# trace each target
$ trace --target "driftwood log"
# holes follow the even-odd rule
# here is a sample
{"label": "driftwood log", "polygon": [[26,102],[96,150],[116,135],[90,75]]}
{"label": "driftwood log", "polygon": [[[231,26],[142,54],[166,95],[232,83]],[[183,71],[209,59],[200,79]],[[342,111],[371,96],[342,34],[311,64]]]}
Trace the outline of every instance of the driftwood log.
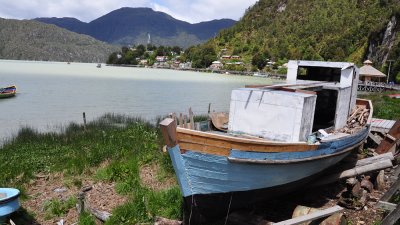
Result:
{"label": "driftwood log", "polygon": [[383,159],[388,159],[392,161],[394,160],[394,157],[392,153],[384,153],[386,154],[377,155],[379,156],[370,157],[358,160],[356,163],[356,167],[367,165],[380,161]]}
{"label": "driftwood log", "polygon": [[183,224],[182,221],[172,220],[165,218],[161,217],[157,217],[156,216],[154,225],[181,225]]}
{"label": "driftwood log", "polygon": [[108,212],[104,211],[98,210],[89,206],[89,205],[85,200],[85,192],[80,192],[78,195],[78,199],[77,210],[80,215],[83,211],[86,211],[94,216],[99,220],[103,222],[104,222],[110,218],[112,214]]}
{"label": "driftwood log", "polygon": [[393,166],[393,165],[390,159],[385,159],[385,158],[376,162],[366,165],[356,167],[352,169],[346,170],[336,174],[330,175],[311,185],[312,186],[320,186],[336,182],[337,181],[346,178],[348,178],[364,174],[368,172],[376,171],[388,168]]}

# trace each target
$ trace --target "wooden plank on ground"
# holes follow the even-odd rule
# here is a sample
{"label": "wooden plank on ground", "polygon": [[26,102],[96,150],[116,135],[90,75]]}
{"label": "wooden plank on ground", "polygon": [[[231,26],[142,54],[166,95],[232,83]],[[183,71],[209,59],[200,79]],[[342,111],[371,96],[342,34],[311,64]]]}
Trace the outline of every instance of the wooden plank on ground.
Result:
{"label": "wooden plank on ground", "polygon": [[381,143],[381,140],[376,137],[375,135],[370,132],[368,135],[368,137],[372,140],[378,145]]}
{"label": "wooden plank on ground", "polygon": [[400,187],[400,179],[397,179],[397,180],[389,189],[381,198],[380,201],[384,201],[389,202],[392,197]]}
{"label": "wooden plank on ground", "polygon": [[389,215],[385,217],[381,223],[381,225],[392,225],[396,223],[400,218],[400,203],[396,208],[396,209],[392,211]]}
{"label": "wooden plank on ground", "polygon": [[294,225],[301,224],[306,222],[315,220],[321,218],[327,217],[333,214],[343,212],[344,210],[345,209],[339,206],[335,206],[330,208],[329,208],[319,211],[309,214],[291,219],[283,221],[277,223],[273,223],[273,225]]}
{"label": "wooden plank on ground", "polygon": [[356,176],[361,175],[368,172],[376,171],[388,168],[393,166],[391,160],[386,158],[382,158],[377,161],[370,164],[354,167],[356,168],[346,170],[336,174],[328,175],[316,182],[311,184],[312,187],[320,186],[336,182],[337,181],[342,179]]}
{"label": "wooden plank on ground", "polygon": [[390,130],[388,134],[390,135],[389,137],[387,136],[382,140],[381,144],[377,147],[376,152],[379,154],[385,153],[389,151],[396,143],[393,139],[397,140],[400,139],[400,121],[399,119]]}
{"label": "wooden plank on ground", "polygon": [[376,205],[376,207],[381,209],[383,210],[390,211],[390,212],[396,209],[397,205],[396,204],[384,201],[379,201]]}
{"label": "wooden plank on ground", "polygon": [[367,165],[373,163],[374,163],[383,159],[388,159],[392,161],[394,160],[394,158],[393,153],[389,152],[390,153],[387,153],[379,155],[373,157],[369,157],[364,159],[361,159],[357,161],[355,166],[357,167]]}

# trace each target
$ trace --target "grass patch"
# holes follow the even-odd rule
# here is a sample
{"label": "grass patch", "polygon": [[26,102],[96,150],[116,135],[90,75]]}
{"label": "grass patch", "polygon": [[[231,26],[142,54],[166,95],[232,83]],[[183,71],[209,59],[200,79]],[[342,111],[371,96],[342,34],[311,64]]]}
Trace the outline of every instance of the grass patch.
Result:
{"label": "grass patch", "polygon": [[52,199],[48,201],[45,202],[43,207],[46,215],[45,218],[47,219],[51,219],[56,217],[63,216],[72,208],[74,208],[77,203],[77,201],[76,197],[71,197],[64,201],[63,201],[59,199]]}
{"label": "grass patch", "polygon": [[96,225],[96,219],[91,215],[88,213],[84,212],[80,215],[79,220],[79,225]]}
{"label": "grass patch", "polygon": [[[60,172],[65,174],[68,180],[64,181],[67,186],[82,186],[81,179],[86,176],[91,176],[98,180],[116,182],[116,189],[118,193],[129,196],[129,201],[115,210],[110,221],[118,221],[110,224],[133,224],[130,222],[150,222],[155,215],[176,219],[181,217],[181,195],[177,183],[167,190],[155,191],[143,186],[140,181],[140,167],[147,164],[154,163],[160,166],[160,177],[174,177],[173,167],[168,155],[161,152],[160,147],[162,143],[158,126],[136,118],[132,118],[118,115],[108,114],[93,122],[87,124],[86,130],[80,125],[73,123],[63,129],[63,133],[41,133],[29,128],[21,129],[17,136],[0,148],[0,169],[1,173],[0,180],[0,186],[23,188],[36,174],[41,173],[47,174]],[[49,212],[49,217],[62,215],[69,208],[70,204],[55,199],[46,203],[44,209]],[[89,217],[83,216],[79,219],[84,224],[91,224]],[[101,166],[103,162],[107,162],[106,166]]]}
{"label": "grass patch", "polygon": [[392,120],[396,120],[400,119],[400,99],[393,99],[388,97],[389,94],[393,94],[397,92],[384,92],[382,93],[364,93],[359,95],[359,98],[362,98],[371,100],[373,104],[374,110],[373,116],[376,118]]}

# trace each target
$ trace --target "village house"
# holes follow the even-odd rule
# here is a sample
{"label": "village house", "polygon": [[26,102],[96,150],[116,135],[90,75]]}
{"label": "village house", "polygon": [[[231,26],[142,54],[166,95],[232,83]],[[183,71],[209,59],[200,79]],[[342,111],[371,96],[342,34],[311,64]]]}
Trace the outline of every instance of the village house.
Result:
{"label": "village house", "polygon": [[157,56],[156,59],[157,62],[162,63],[166,62],[167,60],[167,56]]}
{"label": "village house", "polygon": [[212,62],[212,63],[209,68],[212,70],[219,70],[223,67],[223,63],[222,63],[219,61],[216,61]]}
{"label": "village house", "polygon": [[222,54],[221,59],[226,60],[232,59],[231,58],[231,56],[229,55],[223,55]]}
{"label": "village house", "polygon": [[192,67],[192,63],[191,62],[188,62],[184,63],[180,63],[179,66],[180,69],[191,69]]}
{"label": "village house", "polygon": [[142,65],[148,65],[148,60],[147,59],[143,59],[139,61],[139,64]]}
{"label": "village house", "polygon": [[369,60],[365,60],[367,61],[364,61],[364,67],[363,65],[360,69],[360,81],[366,81],[364,82],[371,81],[380,82],[385,81],[386,77],[387,76],[380,71],[376,69],[372,66],[373,62]]}
{"label": "village house", "polygon": [[241,57],[237,55],[233,55],[229,58],[233,60],[237,60],[241,59]]}

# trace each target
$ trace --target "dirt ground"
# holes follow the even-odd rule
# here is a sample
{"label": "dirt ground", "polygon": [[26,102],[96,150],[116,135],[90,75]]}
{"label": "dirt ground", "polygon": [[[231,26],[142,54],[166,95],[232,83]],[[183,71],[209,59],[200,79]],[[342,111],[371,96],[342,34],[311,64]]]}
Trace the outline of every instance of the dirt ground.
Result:
{"label": "dirt ground", "polygon": [[[27,188],[28,199],[26,201],[22,201],[22,205],[28,212],[32,212],[35,216],[35,219],[38,224],[47,225],[53,225],[62,220],[64,225],[77,224],[78,220],[78,213],[75,207],[71,208],[64,216],[49,218],[48,217],[44,208],[46,202],[56,199],[61,201],[65,201],[72,197],[76,197],[80,190],[81,189],[74,185],[65,185],[68,183],[63,174],[53,174],[49,175],[42,175],[37,177],[37,179],[32,181]],[[92,188],[86,192],[85,201],[90,207],[103,211],[111,212],[113,208],[126,202],[127,198],[117,194],[114,187],[116,185],[112,183],[95,182],[89,179],[84,179],[82,182],[82,187],[90,187]]]}
{"label": "dirt ground", "polygon": [[[366,200],[362,206],[355,209],[346,205],[341,204],[341,200],[345,194],[347,189],[345,182],[336,182],[336,183],[319,187],[308,187],[276,200],[268,201],[268,204],[261,204],[248,209],[230,214],[233,218],[228,218],[228,224],[233,225],[243,224],[244,220],[248,224],[253,224],[255,225],[268,224],[268,222],[277,222],[286,220],[291,218],[294,211],[297,206],[306,206],[306,207],[323,209],[338,205],[342,206],[345,210],[343,214],[349,225],[374,225],[379,223],[387,213],[375,207],[376,205],[385,192],[390,188],[394,181],[393,173],[400,170],[399,166],[385,171],[385,188],[381,191],[376,190],[376,184],[374,182],[374,190],[366,194]],[[377,172],[371,173],[371,175],[377,174]],[[370,181],[376,178],[373,176]]]}
{"label": "dirt ground", "polygon": [[[63,221],[63,225],[71,225],[78,224],[78,214],[76,206],[70,209],[62,216],[58,216],[49,218],[48,212],[46,212],[45,207],[46,203],[56,199],[61,201],[65,201],[72,197],[78,197],[78,193],[85,189],[85,202],[86,206],[102,211],[111,213],[114,208],[125,203],[129,199],[125,196],[122,196],[116,193],[115,187],[115,183],[110,183],[98,181],[84,177],[65,177],[62,173],[56,174],[37,174],[35,179],[30,182],[26,187],[28,199],[21,201],[21,206],[34,216],[34,221],[29,224],[53,225]],[[154,164],[150,164],[141,167],[140,176],[142,184],[156,191],[162,190],[170,187],[176,183],[175,178],[168,178],[161,181],[158,177],[160,173],[159,165]],[[99,167],[104,167],[106,164]]]}
{"label": "dirt ground", "polygon": [[[64,225],[69,225],[78,224],[78,213],[75,207],[71,208],[64,216],[48,218],[44,209],[45,203],[51,200],[57,199],[64,202],[72,196],[76,196],[83,188],[90,187],[85,196],[85,202],[92,208],[103,211],[110,212],[116,207],[123,204],[128,200],[126,196],[122,196],[116,193],[114,183],[110,183],[95,181],[91,179],[79,178],[79,185],[74,184],[74,180],[61,174],[40,174],[26,186],[28,199],[23,201],[21,206],[34,215],[36,222],[31,224],[53,225],[62,220]],[[345,182],[339,182],[332,184],[319,187],[306,187],[291,194],[278,199],[271,201],[263,205],[258,205],[239,212],[233,212],[229,217],[227,224],[244,224],[238,223],[237,216],[246,218],[246,224],[266,224],[267,220],[276,222],[290,219],[295,208],[299,205],[315,208],[325,208],[341,204],[340,202],[346,191],[346,186]],[[344,213],[349,225],[373,225],[382,220],[384,212],[374,207],[381,197],[388,189],[394,181],[393,174],[400,169],[399,166],[385,171],[385,185],[384,190],[378,191],[375,185],[373,190],[366,195],[366,200],[362,206],[357,209],[347,208]],[[175,179],[171,178],[161,181],[158,177],[160,173],[158,165],[152,164],[141,167],[140,176],[143,185],[156,190],[161,190],[167,188],[176,183]],[[377,172],[370,173],[372,183],[374,183]]]}

